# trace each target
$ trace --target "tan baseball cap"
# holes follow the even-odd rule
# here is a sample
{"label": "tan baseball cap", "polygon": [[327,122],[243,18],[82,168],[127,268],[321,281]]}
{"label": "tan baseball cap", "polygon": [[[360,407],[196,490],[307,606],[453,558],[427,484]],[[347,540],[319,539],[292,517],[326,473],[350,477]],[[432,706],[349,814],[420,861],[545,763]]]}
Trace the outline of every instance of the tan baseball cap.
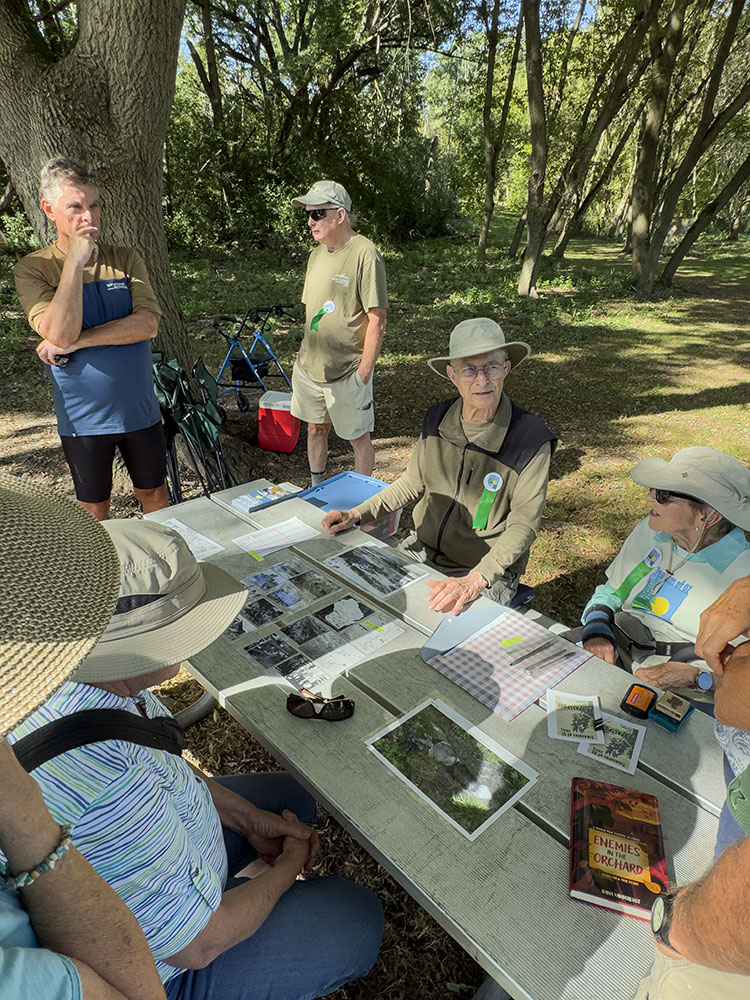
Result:
{"label": "tan baseball cap", "polygon": [[631,476],[636,483],[650,489],[662,489],[690,496],[711,506],[730,522],[746,530],[750,530],[750,470],[743,464],[727,454],[707,446],[696,446],[680,450],[669,461],[656,457],[648,457],[637,463],[631,471]]}
{"label": "tan baseball cap", "polygon": [[447,379],[446,367],[452,359],[472,357],[500,349],[506,350],[511,364],[511,369],[521,363],[531,352],[530,346],[523,342],[506,342],[502,328],[491,318],[473,318],[461,322],[455,326],[451,334],[449,345],[449,352],[448,356],[429,359],[428,365],[438,374]]}
{"label": "tan baseball cap", "polygon": [[201,651],[219,637],[245,604],[248,592],[239,582],[214,564],[197,561],[182,536],[162,524],[135,519],[120,519],[101,522],[114,544],[121,566],[120,593],[111,622],[88,657],[71,679],[77,682],[106,682],[138,677],[165,666],[178,663]]}
{"label": "tan baseball cap", "polygon": [[352,203],[349,194],[341,184],[330,180],[316,181],[307,193],[292,199],[292,204],[298,207],[306,207],[307,205],[320,206],[328,204],[343,208],[349,213]]}

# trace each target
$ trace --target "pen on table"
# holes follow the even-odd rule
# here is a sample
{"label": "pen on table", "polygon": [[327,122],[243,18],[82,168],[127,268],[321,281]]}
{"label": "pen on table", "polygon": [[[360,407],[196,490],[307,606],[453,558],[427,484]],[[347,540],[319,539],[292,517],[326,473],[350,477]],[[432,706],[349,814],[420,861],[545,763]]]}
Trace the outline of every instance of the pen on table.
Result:
{"label": "pen on table", "polygon": [[534,656],[553,645],[555,641],[554,639],[548,641],[519,657],[511,660],[510,663],[515,666],[522,662],[524,660]]}

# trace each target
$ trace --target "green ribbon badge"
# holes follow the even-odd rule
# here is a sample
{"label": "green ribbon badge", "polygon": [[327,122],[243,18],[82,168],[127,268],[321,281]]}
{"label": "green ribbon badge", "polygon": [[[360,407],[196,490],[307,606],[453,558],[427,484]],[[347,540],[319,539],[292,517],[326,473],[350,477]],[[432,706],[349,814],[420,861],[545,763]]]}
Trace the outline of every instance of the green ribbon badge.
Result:
{"label": "green ribbon badge", "polygon": [[321,318],[326,314],[334,313],[335,305],[333,301],[329,300],[324,303],[324,304],[313,317],[310,324],[312,330],[318,331]]}
{"label": "green ribbon badge", "polygon": [[500,489],[503,483],[502,476],[498,473],[488,473],[483,480],[484,487],[473,522],[472,528],[481,530],[486,529],[490,511],[495,500],[495,496]]}
{"label": "green ribbon badge", "polygon": [[652,549],[644,559],[644,560],[635,566],[615,591],[615,596],[623,603],[635,585],[642,579],[653,571],[658,566],[661,561],[661,552],[657,549]]}

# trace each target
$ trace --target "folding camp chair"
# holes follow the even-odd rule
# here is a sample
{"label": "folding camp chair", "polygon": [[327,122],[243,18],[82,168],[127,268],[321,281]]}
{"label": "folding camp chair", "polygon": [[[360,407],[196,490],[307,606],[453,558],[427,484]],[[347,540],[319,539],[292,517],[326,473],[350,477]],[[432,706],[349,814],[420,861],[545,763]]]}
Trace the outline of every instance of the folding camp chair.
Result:
{"label": "folding camp chair", "polygon": [[198,403],[193,396],[186,372],[175,359],[166,362],[162,354],[154,351],[153,362],[155,392],[161,408],[167,443],[167,470],[168,488],[172,502],[181,502],[182,496],[176,448],[176,437],[181,435],[190,461],[205,495],[236,484],[236,479],[225,458],[219,437],[223,414],[216,404],[216,386],[201,359],[194,365],[193,374],[200,388],[202,399]]}
{"label": "folding camp chair", "polygon": [[[265,337],[265,328],[271,316],[282,317],[292,305],[278,304],[268,307],[254,307],[248,310],[242,318],[230,316],[214,316],[213,328],[227,343],[227,351],[215,381],[221,396],[235,391],[238,408],[243,412],[249,411],[250,403],[242,388],[246,386],[258,385],[265,392],[268,388],[267,381],[274,378],[283,380],[291,390],[291,384],[279,360]],[[243,336],[254,337],[248,350],[243,343]],[[231,376],[229,383],[221,382],[228,368]],[[231,327],[237,328],[232,333]]]}

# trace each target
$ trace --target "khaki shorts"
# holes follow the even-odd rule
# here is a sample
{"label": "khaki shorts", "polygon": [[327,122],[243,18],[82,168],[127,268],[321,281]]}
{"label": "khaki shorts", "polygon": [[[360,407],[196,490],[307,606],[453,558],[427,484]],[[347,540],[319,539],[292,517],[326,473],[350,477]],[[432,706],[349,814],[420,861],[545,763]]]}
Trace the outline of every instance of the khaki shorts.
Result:
{"label": "khaki shorts", "polygon": [[356,371],[336,382],[322,383],[314,382],[306,377],[295,362],[292,375],[293,396],[291,406],[292,415],[307,423],[322,424],[330,423],[338,436],[346,440],[355,440],[374,429],[373,379],[365,386]]}
{"label": "khaki shorts", "polygon": [[657,951],[651,974],[643,980],[635,996],[635,1000],[714,1000],[746,1000],[750,994],[750,977],[715,970],[683,960],[676,960],[666,957]]}

